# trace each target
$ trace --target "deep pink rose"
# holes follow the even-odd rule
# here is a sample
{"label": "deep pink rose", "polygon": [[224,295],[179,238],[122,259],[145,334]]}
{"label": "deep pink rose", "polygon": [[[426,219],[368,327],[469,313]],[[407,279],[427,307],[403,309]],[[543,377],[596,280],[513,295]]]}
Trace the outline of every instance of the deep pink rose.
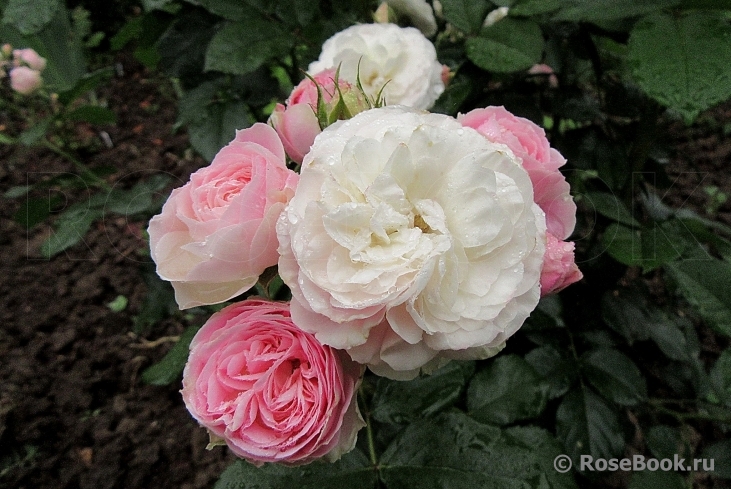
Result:
{"label": "deep pink rose", "polygon": [[26,66],[20,66],[12,69],[9,74],[12,89],[23,95],[28,95],[38,89],[42,83],[40,72]]}
{"label": "deep pink rose", "polygon": [[181,309],[207,304],[219,303],[230,299],[252,287],[266,268],[276,264],[278,260],[275,224],[279,215],[293,194],[299,178],[297,174],[286,168],[284,149],[275,131],[265,124],[259,123],[237,133],[235,139],[220,151],[209,165],[194,173],[187,184],[174,190],[159,215],[152,218],[149,227],[151,254],[160,277],[171,282],[175,290],[176,301]]}
{"label": "deep pink rose", "polygon": [[38,71],[43,71],[46,66],[46,59],[40,56],[36,51],[31,48],[27,48],[23,49],[19,49],[13,50],[13,55],[16,63],[23,62],[32,69]]}
{"label": "deep pink rose", "polygon": [[251,299],[228,306],[212,316],[197,333],[190,346],[190,355],[183,374],[183,399],[192,416],[215,437],[222,438],[235,454],[257,465],[267,462],[281,462],[292,465],[307,463],[319,458],[334,461],[354,447],[358,430],[365,425],[358,411],[356,393],[363,369],[343,352],[320,344],[313,335],[304,332],[291,321],[289,304]]}
{"label": "deep pink rose", "polygon": [[541,295],[544,296],[558,292],[571,284],[580,280],[583,276],[574,260],[574,243],[562,241],[551,234],[547,233],[547,242],[542,271],[540,280],[541,284]]}
{"label": "deep pink rose", "polygon": [[[561,247],[554,243],[554,257],[549,259],[548,254],[544,265],[544,273],[549,273],[552,278],[547,277],[545,283],[553,286],[545,288],[543,275],[541,279],[542,287],[541,296],[554,292],[580,279],[582,275],[574,263],[573,244],[562,242],[573,232],[576,221],[576,206],[570,194],[570,186],[559,169],[566,161],[558,151],[551,147],[545,135],[544,130],[528,119],[517,117],[503,107],[491,106],[483,109],[476,109],[466,114],[458,116],[458,120],[465,126],[474,128],[490,141],[505,144],[517,156],[522,160],[523,167],[528,171],[534,189],[534,200],[546,214],[547,233],[560,242]],[[556,287],[554,283],[556,263],[547,263],[556,259],[559,247],[561,251],[561,267],[565,272],[560,287]]]}
{"label": "deep pink rose", "polygon": [[362,97],[358,95],[351,84],[343,80],[338,80],[339,93],[335,83],[336,69],[328,69],[313,76],[314,80],[306,77],[295,87],[287,100],[286,105],[278,104],[270,117],[269,122],[276,130],[284,145],[285,150],[293,161],[301,163],[321,129],[316,114],[318,102],[318,84],[325,104],[325,110],[328,115],[333,111],[342,93],[343,101],[352,115],[365,109]]}

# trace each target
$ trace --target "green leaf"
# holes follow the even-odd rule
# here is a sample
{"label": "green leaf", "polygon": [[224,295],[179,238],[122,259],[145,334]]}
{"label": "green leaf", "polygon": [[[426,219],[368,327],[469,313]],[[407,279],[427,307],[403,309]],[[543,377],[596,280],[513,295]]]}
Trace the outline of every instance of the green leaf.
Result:
{"label": "green leaf", "polygon": [[629,489],[687,489],[688,486],[684,478],[678,474],[673,472],[657,471],[647,471],[633,473],[632,478],[629,485]]}
{"label": "green leaf", "polygon": [[50,215],[52,208],[60,204],[61,200],[60,196],[55,195],[47,198],[27,198],[25,204],[20,207],[14,216],[14,220],[29,229],[43,221]]}
{"label": "green leaf", "polygon": [[679,112],[688,124],[702,111],[731,97],[731,74],[728,69],[728,61],[731,57],[731,25],[717,13],[706,11],[692,11],[680,15],[656,14],[648,17],[637,23],[631,33],[628,44],[628,58],[634,78],[643,90],[662,104]]}
{"label": "green leaf", "polygon": [[233,101],[213,103],[207,107],[203,118],[189,124],[188,129],[192,146],[205,158],[210,161],[220,149],[234,139],[235,131],[251,126],[255,121],[247,105],[241,101],[231,100]]}
{"label": "green leaf", "polygon": [[607,398],[620,405],[629,406],[635,405],[647,398],[647,386],[644,378],[633,361],[617,350],[606,348],[590,351],[581,356],[582,372],[591,385]]}
{"label": "green leaf", "polygon": [[104,206],[104,211],[120,214],[126,216],[147,212],[153,212],[158,210],[159,201],[153,197],[162,197],[161,190],[165,188],[170,181],[170,176],[157,174],[139,182],[131,190],[114,189],[108,194]]}
{"label": "green leaf", "polygon": [[479,30],[487,14],[493,6],[486,0],[442,0],[442,6],[445,19],[454,26],[463,31],[470,34],[475,33]]}
{"label": "green leaf", "polygon": [[50,116],[35,124],[35,125],[24,131],[19,135],[18,140],[20,143],[26,146],[31,146],[38,142],[42,138],[43,138],[48,131],[54,119],[54,116]]}
{"label": "green leaf", "polygon": [[665,425],[652,426],[648,432],[646,437],[646,441],[648,448],[657,459],[669,458],[672,459],[675,453],[682,457],[683,451],[683,445],[680,432],[678,428]]}
{"label": "green leaf", "polygon": [[495,360],[485,369],[475,374],[470,383],[467,393],[467,406],[470,414],[473,418],[485,422],[506,425],[518,420],[528,419],[538,416],[545,408],[548,398],[549,386],[524,359],[516,355],[502,355]]}
{"label": "green leaf", "polygon": [[701,458],[706,459],[712,459],[714,462],[714,470],[709,473],[717,477],[725,479],[731,479],[731,440],[727,439],[713,444],[705,448],[701,454]]}
{"label": "green leaf", "polygon": [[665,269],[673,278],[676,282],[680,291],[688,301],[698,312],[710,327],[723,335],[731,336],[731,264],[718,260],[710,258],[706,260],[687,260],[669,263],[665,265]]}
{"label": "green leaf", "polygon": [[517,0],[510,8],[510,15],[519,16],[530,16],[539,15],[552,12],[558,9],[567,2],[564,0]]}
{"label": "green leaf", "polygon": [[631,266],[642,266],[644,272],[650,271],[679,258],[688,244],[682,240],[672,239],[668,229],[673,226],[669,221],[660,224],[654,223],[652,227],[645,227],[635,230],[619,224],[612,224],[607,228],[602,236],[602,243],[612,257],[621,263]]}
{"label": "green leaf", "polygon": [[2,133],[0,133],[0,144],[6,144],[8,145],[16,143],[15,139]]}
{"label": "green leaf", "polygon": [[12,187],[6,191],[3,195],[4,198],[15,198],[27,195],[30,190],[32,186],[25,185],[23,186],[16,186]]}
{"label": "green leaf", "polygon": [[367,458],[360,450],[356,449],[344,455],[340,460],[331,464],[324,461],[316,461],[308,465],[297,467],[290,467],[274,464],[266,464],[260,468],[242,460],[237,460],[224,471],[215,485],[213,489],[288,489],[292,488],[303,489],[373,489],[377,483],[377,474]]}
{"label": "green leaf", "polygon": [[482,29],[479,36],[468,39],[466,43],[466,53],[468,58],[479,67],[485,70],[495,72],[512,72],[526,70],[540,61],[544,46],[544,40],[539,24],[529,20],[507,18],[488,27]]}
{"label": "green leaf", "polygon": [[565,396],[556,413],[556,428],[557,438],[563,441],[566,452],[573,460],[574,466],[578,467],[581,455],[591,455],[594,459],[599,458],[610,459],[622,453],[625,443],[620,426],[617,413],[604,399],[585,388],[578,388]]}
{"label": "green leaf", "polygon": [[55,230],[41,245],[41,253],[44,258],[49,258],[80,242],[91,226],[91,224],[102,216],[100,211],[90,207],[88,203],[80,203],[72,206],[66,211],[59,216],[55,223]]}
{"label": "green leaf", "polygon": [[462,105],[469,96],[473,88],[473,83],[471,79],[467,77],[456,76],[449,84],[445,90],[437,100],[434,106],[430,111],[435,113],[439,113],[456,116]]}
{"label": "green leaf", "polygon": [[632,227],[640,227],[640,223],[635,220],[625,205],[614,194],[603,192],[588,192],[583,194],[593,205],[595,210],[600,214],[619,223]]}
{"label": "green leaf", "polygon": [[8,4],[3,14],[3,23],[10,24],[17,28],[22,34],[27,35],[34,34],[38,32],[52,20],[54,16],[61,6],[60,0],[9,0]]}
{"label": "green leaf", "polygon": [[143,279],[147,286],[147,293],[140,309],[137,315],[133,317],[133,331],[137,334],[144,334],[148,332],[154,324],[163,319],[168,315],[177,310],[177,304],[174,298],[174,291],[170,283],[161,279],[154,271],[143,274]]}
{"label": "green leaf", "polygon": [[97,70],[92,73],[84,75],[76,84],[73,88],[59,94],[59,100],[63,105],[67,105],[86,93],[96,88],[102,83],[110,79],[114,72],[112,67]]}
{"label": "green leaf", "polygon": [[213,14],[218,15],[228,20],[238,21],[245,20],[248,14],[250,14],[250,10],[244,2],[239,0],[198,0],[198,4]]}
{"label": "green leaf", "polygon": [[529,352],[525,357],[526,362],[532,366],[536,372],[540,375],[548,382],[549,386],[548,397],[552,399],[562,396],[567,392],[578,378],[578,369],[575,361],[557,350],[557,349],[550,345],[544,345]]}
{"label": "green leaf", "polygon": [[279,25],[259,18],[255,15],[250,15],[246,21],[226,23],[214,36],[207,48],[205,62],[205,71],[218,71],[229,74],[242,75],[252,72],[261,66],[270,59],[285,56],[290,51],[294,37],[283,31]]}
{"label": "green leaf", "polygon": [[71,121],[81,121],[88,122],[92,124],[112,124],[116,123],[116,114],[111,110],[107,108],[98,106],[85,105],[77,108],[66,114],[66,118]]}
{"label": "green leaf", "polygon": [[372,402],[372,416],[377,420],[384,423],[399,424],[434,415],[455,404],[463,392],[469,378],[474,371],[474,363],[453,361],[429,375],[423,375],[411,381],[395,381],[384,378],[379,378]]}
{"label": "green leaf", "polygon": [[189,346],[199,327],[195,326],[189,326],[182,333],[179,340],[168,352],[161,361],[147,368],[142,374],[142,379],[145,383],[153,385],[168,385],[176,381],[181,374],[188,359]]}
{"label": "green leaf", "polygon": [[114,300],[106,304],[109,309],[113,312],[121,312],[127,307],[128,303],[128,298],[123,295],[118,295]]}
{"label": "green leaf", "polygon": [[520,427],[503,430],[493,426],[482,424],[459,412],[450,412],[431,419],[417,421],[409,425],[388,447],[379,462],[381,480],[388,489],[404,489],[441,487],[453,489],[473,489],[477,488],[506,489],[537,487],[559,489],[577,487],[570,474],[558,474],[553,467],[553,459],[562,452],[560,446],[548,432],[534,427]]}
{"label": "green leaf", "polygon": [[587,22],[596,22],[616,20],[644,15],[673,7],[680,3],[680,0],[572,0],[555,15],[551,20],[556,21]]}
{"label": "green leaf", "polygon": [[725,349],[717,360],[712,369],[710,375],[710,381],[715,393],[719,400],[727,406],[731,407],[731,349]]}

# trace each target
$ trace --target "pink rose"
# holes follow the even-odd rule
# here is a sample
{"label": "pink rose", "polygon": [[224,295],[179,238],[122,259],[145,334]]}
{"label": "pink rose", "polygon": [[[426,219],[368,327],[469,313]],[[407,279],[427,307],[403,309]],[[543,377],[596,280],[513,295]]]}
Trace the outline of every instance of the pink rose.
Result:
{"label": "pink rose", "polygon": [[28,95],[38,89],[42,83],[40,72],[25,66],[20,66],[12,69],[9,74],[12,89],[23,95]]}
{"label": "pink rose", "polygon": [[[482,109],[476,109],[466,114],[458,116],[458,120],[465,126],[474,128],[490,141],[505,144],[517,156],[522,160],[523,167],[528,171],[534,189],[534,200],[546,214],[547,234],[560,241],[567,238],[573,231],[576,221],[576,206],[570,194],[570,186],[559,169],[566,161],[557,150],[551,148],[543,129],[527,119],[517,117],[503,107],[492,106]],[[543,285],[541,295],[556,291],[580,279],[582,275],[574,263],[573,244],[561,242],[561,247],[554,243],[554,256],[544,261],[544,272],[554,277],[557,264],[547,262],[557,259],[560,247],[561,267],[565,272],[561,286],[557,288],[551,279],[547,277],[545,282],[554,285],[547,288]],[[540,282],[544,284],[543,275]]]}
{"label": "pink rose", "polygon": [[354,447],[358,430],[365,425],[358,410],[356,393],[363,369],[342,352],[320,344],[313,335],[304,332],[291,321],[289,304],[251,299],[228,306],[212,316],[197,333],[190,346],[190,355],[183,374],[183,399],[192,416],[215,437],[222,438],[235,454],[257,465],[267,462],[281,462],[292,465],[307,463],[319,458],[334,461]]}
{"label": "pink rose", "polygon": [[[309,78],[302,80],[293,90],[286,102],[286,107],[278,103],[268,122],[276,129],[284,145],[285,150],[292,160],[300,164],[308,152],[315,138],[321,131],[320,125],[316,115],[318,100],[318,84],[322,94],[325,110],[329,117],[335,109],[342,93],[344,103],[352,116],[366,108],[362,97],[358,95],[351,84],[343,80],[338,79],[339,93],[335,83],[336,69],[329,69],[314,75],[314,81]],[[335,114],[335,118],[344,118]]]}
{"label": "pink rose", "polygon": [[541,295],[543,296],[558,292],[569,285],[580,280],[583,276],[574,261],[574,243],[562,241],[551,234],[547,233],[547,243],[543,267],[540,280],[541,282]]}
{"label": "pink rose", "polygon": [[201,305],[218,303],[231,299],[253,286],[266,268],[276,264],[278,259],[275,225],[277,219],[294,192],[299,176],[285,167],[284,149],[275,131],[265,124],[258,123],[247,129],[238,131],[234,140],[219,151],[209,166],[202,168],[193,174],[187,184],[174,190],[159,215],[152,218],[149,227],[151,254],[161,278],[171,281],[179,308],[184,309]]}
{"label": "pink rose", "polygon": [[46,59],[40,56],[36,51],[31,48],[24,49],[17,49],[12,52],[16,62],[21,61],[31,68],[39,72],[44,70],[46,66]]}

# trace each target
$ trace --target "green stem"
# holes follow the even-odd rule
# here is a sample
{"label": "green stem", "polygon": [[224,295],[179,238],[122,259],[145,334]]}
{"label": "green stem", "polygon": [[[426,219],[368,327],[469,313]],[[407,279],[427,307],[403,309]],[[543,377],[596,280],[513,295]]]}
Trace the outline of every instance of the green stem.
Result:
{"label": "green stem", "polygon": [[42,139],[42,145],[64,158],[73,163],[83,176],[89,180],[95,185],[107,191],[112,192],[112,187],[107,182],[100,178],[92,172],[80,161],[72,155],[52,143],[46,139]]}
{"label": "green stem", "polygon": [[731,416],[714,416],[710,414],[693,412],[688,413],[680,412],[664,407],[663,404],[669,404],[668,400],[656,399],[649,399],[648,401],[657,411],[671,416],[681,423],[683,423],[687,420],[696,420],[718,422],[726,424],[731,424]]}
{"label": "green stem", "polygon": [[373,430],[370,417],[370,413],[367,406],[365,396],[362,391],[362,385],[358,393],[361,401],[361,405],[363,413],[365,418],[366,426],[367,439],[369,452],[369,457],[371,462],[374,467],[378,467],[378,458],[376,453],[375,446]]}

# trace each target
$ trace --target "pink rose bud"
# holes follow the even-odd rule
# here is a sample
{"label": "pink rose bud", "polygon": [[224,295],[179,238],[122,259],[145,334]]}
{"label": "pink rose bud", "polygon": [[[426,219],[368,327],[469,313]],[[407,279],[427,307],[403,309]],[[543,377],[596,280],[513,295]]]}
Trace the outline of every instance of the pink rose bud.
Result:
{"label": "pink rose bud", "polygon": [[265,124],[258,123],[247,129],[238,131],[234,140],[219,151],[209,166],[202,168],[194,173],[187,184],[174,190],[163,207],[162,212],[151,219],[149,228],[151,255],[157,266],[157,272],[160,277],[171,282],[175,290],[175,297],[180,309],[223,302],[244,292],[253,286],[266,268],[275,265],[278,259],[275,223],[294,192],[299,176],[286,167],[284,149],[275,131]]}
{"label": "pink rose bud", "polygon": [[284,146],[286,152],[292,160],[299,164],[303,161],[305,155],[309,152],[310,148],[316,137],[321,131],[315,112],[309,104],[304,103],[290,106],[286,108],[281,104],[277,104],[274,111],[270,117],[269,122],[276,130]]}
{"label": "pink rose bud", "polygon": [[46,66],[46,59],[42,57],[34,50],[30,48],[24,49],[13,50],[13,55],[16,60],[20,60],[31,68],[40,72],[44,70]]}
{"label": "pink rose bud", "polygon": [[42,81],[40,72],[25,66],[20,66],[12,69],[9,74],[11,82],[12,89],[21,94],[25,95],[29,95],[41,86]]}
{"label": "pink rose bud", "polygon": [[[319,94],[321,94],[325,112],[323,115],[327,120],[348,118],[366,109],[365,102],[350,83],[343,80],[338,80],[338,86],[335,85],[336,69],[329,69],[314,75],[314,81],[307,77],[295,87],[286,102],[286,107],[278,103],[268,122],[276,129],[283,143],[285,150],[292,160],[300,164],[304,157],[308,153],[315,138],[321,131],[320,122],[317,115]],[[338,103],[342,94],[342,104]],[[320,89],[318,94],[318,85]]]}
{"label": "pink rose bud", "polygon": [[354,447],[358,430],[364,425],[357,406],[356,394],[363,368],[351,360],[346,353],[320,344],[313,335],[304,332],[292,322],[288,304],[250,299],[229,306],[214,314],[197,333],[190,346],[190,354],[184,371],[182,395],[187,409],[200,424],[209,430],[212,439],[222,439],[235,454],[256,465],[266,462],[279,462],[289,465],[305,464],[320,458],[333,462]]}
{"label": "pink rose bud", "polygon": [[441,78],[445,88],[447,87],[452,78],[453,74],[450,69],[448,65],[442,65]]}
{"label": "pink rose bud", "polygon": [[5,58],[9,58],[11,56],[12,52],[12,47],[10,44],[6,43],[5,45],[4,43],[0,49],[0,51]]}
{"label": "pink rose bud", "polygon": [[540,279],[541,285],[541,296],[545,296],[551,294],[556,293],[575,282],[581,279],[583,275],[578,268],[574,260],[574,243],[562,241],[551,234],[547,232],[547,243],[543,266]]}

